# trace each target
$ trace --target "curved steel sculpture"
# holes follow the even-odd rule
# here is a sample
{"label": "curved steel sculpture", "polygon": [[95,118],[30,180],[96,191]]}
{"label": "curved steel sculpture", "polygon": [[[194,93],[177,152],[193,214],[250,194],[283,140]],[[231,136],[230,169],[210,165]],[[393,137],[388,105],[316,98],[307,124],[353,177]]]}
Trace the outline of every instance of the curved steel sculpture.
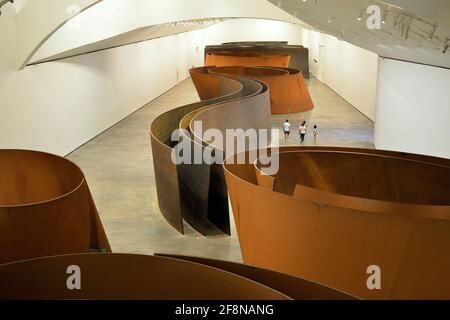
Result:
{"label": "curved steel sculpture", "polygon": [[83,173],[77,166],[68,160],[57,156],[41,152],[20,150],[0,150],[0,263],[15,261],[51,255],[89,252],[91,248],[103,251],[111,251],[108,241]]}
{"label": "curved steel sculpture", "polygon": [[[281,41],[277,42],[264,41],[262,42],[236,42],[224,43],[220,45],[207,46],[205,49],[205,61],[210,62],[207,60],[209,55],[221,55],[236,56],[248,54],[255,56],[265,56],[288,55],[290,56],[289,65],[283,66],[278,65],[277,67],[287,67],[299,70],[301,69],[304,79],[310,79],[309,56],[309,49],[302,46],[290,45],[286,42]],[[244,64],[233,64],[236,65],[247,66]],[[270,66],[268,65],[258,65],[261,66]],[[218,66],[225,66],[223,65],[215,65]],[[209,65],[206,62],[205,65]]]}
{"label": "curved steel sculpture", "polygon": [[227,191],[222,166],[218,164],[208,164],[202,159],[197,163],[193,164],[194,158],[189,159],[192,164],[175,164],[171,156],[176,152],[176,142],[171,142],[171,136],[175,130],[179,130],[179,136],[186,142],[190,140],[192,147],[209,148],[209,144],[204,142],[202,137],[194,138],[195,130],[194,126],[197,121],[201,122],[205,131],[211,128],[217,129],[225,135],[225,129],[234,129],[237,118],[242,129],[253,128],[264,128],[270,130],[271,126],[269,91],[267,85],[253,80],[242,78],[231,79],[206,73],[204,67],[191,70],[192,77],[200,81],[202,90],[198,90],[201,96],[210,98],[209,100],[174,109],[158,117],[151,125],[150,131],[157,189],[159,206],[164,217],[180,233],[184,232],[183,219],[187,222],[196,230],[204,235],[223,233],[230,233],[230,228]]}
{"label": "curved steel sculpture", "polygon": [[271,109],[273,115],[282,114],[298,113],[308,111],[313,109],[314,105],[302,75],[300,71],[295,69],[282,68],[248,67],[230,66],[232,67],[211,67],[207,69],[209,73],[214,74],[228,76],[235,76],[246,77],[264,82],[269,85],[271,98]]}
{"label": "curved steel sculpture", "polygon": [[293,276],[269,270],[232,262],[216,260],[204,258],[162,254],[156,254],[159,256],[173,258],[205,265],[236,274],[264,285],[284,294],[295,300],[356,300],[356,298],[339,291]]}
{"label": "curved steel sculpture", "polygon": [[[348,292],[362,298],[375,299],[450,299],[450,253],[450,160],[386,151],[339,148],[282,148],[279,154],[280,170],[276,176],[266,176],[260,163],[242,165],[224,164],[225,174],[245,263],[294,275]],[[381,267],[381,290],[369,290],[368,283],[370,266]]]}
{"label": "curved steel sculpture", "polygon": [[[51,299],[90,300],[291,300],[288,296],[263,285],[235,274],[208,266],[172,258],[122,254],[82,254],[51,257],[37,259],[13,263],[0,266],[0,299],[16,300],[47,300]],[[68,284],[76,286],[76,281],[70,281],[69,277],[78,269],[69,269],[70,265],[79,268],[82,290],[68,290]]]}
{"label": "curved steel sculpture", "polygon": [[205,66],[216,66],[220,67],[231,66],[256,66],[254,67],[262,66],[283,68],[287,68],[290,63],[290,55],[267,55],[244,53],[239,54],[233,53],[221,52],[223,53],[210,53],[206,55],[205,62]]}

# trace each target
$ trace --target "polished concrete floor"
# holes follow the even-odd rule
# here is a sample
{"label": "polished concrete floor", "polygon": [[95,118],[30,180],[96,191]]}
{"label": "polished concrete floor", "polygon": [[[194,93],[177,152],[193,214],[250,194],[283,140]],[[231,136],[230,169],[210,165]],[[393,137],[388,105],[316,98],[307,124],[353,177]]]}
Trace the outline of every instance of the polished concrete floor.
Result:
{"label": "polished concrete floor", "polygon": [[[83,169],[114,252],[143,254],[164,253],[198,256],[241,262],[242,260],[239,244],[233,224],[232,236],[202,237],[186,225],[187,235],[180,235],[164,220],[158,208],[150,142],[148,131],[150,123],[159,115],[175,107],[198,101],[198,97],[191,80],[186,80],[174,88],[69,155],[68,158],[76,163]],[[304,120],[308,121],[311,130],[314,123],[319,126],[319,135],[316,143],[312,134],[308,135],[304,145],[349,146],[373,148],[373,123],[326,86],[314,78],[307,82],[316,107],[312,112],[288,116],[296,133],[300,122]],[[273,120],[273,126],[280,129],[287,116],[275,116]],[[282,144],[299,144],[299,137],[294,133],[288,143],[281,136]]]}

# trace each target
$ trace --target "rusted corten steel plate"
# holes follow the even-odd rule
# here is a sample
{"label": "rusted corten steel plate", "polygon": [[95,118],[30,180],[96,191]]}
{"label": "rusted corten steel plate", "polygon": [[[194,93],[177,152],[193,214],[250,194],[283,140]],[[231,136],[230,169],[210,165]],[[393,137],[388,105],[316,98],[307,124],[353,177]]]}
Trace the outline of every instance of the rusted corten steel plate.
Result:
{"label": "rusted corten steel plate", "polygon": [[237,54],[224,52],[222,53],[211,53],[206,56],[205,62],[205,66],[217,66],[221,67],[230,66],[256,66],[254,67],[262,66],[280,68],[285,68],[289,67],[290,63],[290,55],[267,55],[253,54],[247,53]]}
{"label": "rusted corten steel plate", "polygon": [[177,255],[159,254],[155,255],[184,260],[209,266],[236,274],[264,285],[282,293],[295,300],[356,300],[357,298],[334,289],[293,276],[269,270],[237,263],[197,257],[190,257]]}
{"label": "rusted corten steel plate", "polygon": [[0,150],[0,263],[22,260],[51,255],[88,252],[92,249],[111,251],[108,241],[83,173],[76,165],[64,158],[42,152],[21,150]]}
{"label": "rusted corten steel plate", "polygon": [[[123,254],[82,254],[50,257],[13,263],[0,266],[0,299],[21,300],[131,300],[290,300],[287,296],[266,286],[232,273],[205,265],[164,257]],[[71,290],[67,285],[77,286],[76,269],[68,269],[69,265],[79,267],[80,290]]]}
{"label": "rusted corten steel plate", "polygon": [[[280,148],[280,172],[270,178],[274,180],[272,184],[266,179],[256,179],[262,168],[259,164],[235,165],[225,164],[225,174],[244,260],[248,264],[294,275],[341,290],[365,299],[450,299],[450,253],[450,160],[395,152],[344,148]],[[369,290],[367,268],[378,265],[381,269],[381,290]]]}
{"label": "rusted corten steel plate", "polygon": [[[192,79],[200,98],[202,101],[220,98],[221,100],[228,99],[233,99],[237,97],[236,94],[240,94],[243,89],[243,85],[238,81],[231,81],[223,77],[211,77],[206,67],[198,67],[190,70],[190,75]],[[235,95],[233,97],[229,97],[230,93]]]}
{"label": "rusted corten steel plate", "polygon": [[[211,82],[219,86],[218,98],[205,101],[177,108],[163,114],[153,121],[150,128],[150,132],[154,167],[159,207],[165,219],[180,233],[184,233],[182,206],[181,200],[179,174],[179,167],[172,160],[172,154],[175,143],[171,141],[171,136],[174,131],[178,129],[183,118],[188,114],[203,107],[229,99],[234,99],[239,96],[243,86],[238,82],[227,78],[223,78],[218,81]],[[223,85],[219,84],[222,80]]]}
{"label": "rusted corten steel plate", "polygon": [[[209,54],[226,55],[236,55],[236,56],[248,54],[264,56],[283,55],[289,55],[290,57],[289,65],[285,67],[301,70],[304,79],[310,79],[309,54],[309,49],[302,46],[288,45],[287,42],[234,42],[232,43],[225,43],[221,45],[207,46],[205,49],[205,62]],[[247,66],[244,64],[237,64],[243,66]],[[215,65],[219,67],[224,65]],[[269,66],[267,65],[258,65],[261,66]]]}
{"label": "rusted corten steel plate", "polygon": [[303,77],[300,71],[295,69],[281,68],[253,67],[248,67],[232,66],[230,67],[210,67],[206,69],[210,73],[220,75],[237,76],[246,77],[264,82],[269,85],[271,100],[271,111],[273,115],[280,114],[286,114],[304,112],[313,109],[314,105]]}
{"label": "rusted corten steel plate", "polygon": [[[237,78],[243,85],[242,98],[221,104],[211,106],[187,115],[181,122],[180,129],[189,129],[190,135],[184,138],[193,142],[191,146],[201,145],[203,154],[207,150],[215,150],[216,154],[223,152],[223,147],[227,144],[226,129],[240,128],[244,130],[251,129],[271,129],[269,92],[266,84],[243,78]],[[207,164],[203,160],[201,164],[181,165],[178,168],[182,192],[181,193],[185,210],[183,214],[185,220],[198,231],[204,235],[214,234],[216,228],[221,232],[230,234],[229,209],[228,194],[221,164],[222,160],[217,164]],[[201,123],[204,132],[210,129],[219,130],[224,138],[223,145],[218,145],[214,142],[209,144],[202,140],[202,136],[195,136],[194,128],[196,123]],[[270,130],[266,141],[270,144]],[[244,150],[249,150],[252,146],[246,145]]]}
{"label": "rusted corten steel plate", "polygon": [[222,43],[223,46],[230,45],[246,45],[250,46],[252,45],[257,46],[257,45],[261,46],[274,45],[288,45],[288,41],[243,41],[239,42],[226,42]]}
{"label": "rusted corten steel plate", "polygon": [[[158,117],[151,125],[151,137],[159,206],[166,220],[180,233],[184,233],[183,220],[190,224],[194,229],[204,235],[209,235],[223,233],[230,234],[230,227],[227,191],[222,166],[218,164],[208,165],[202,160],[197,164],[183,164],[177,165],[171,160],[175,145],[170,138],[175,129],[184,129],[181,135],[186,142],[192,140],[191,126],[200,116],[203,123],[203,129],[207,130],[212,118],[218,118],[221,113],[225,112],[228,116],[222,117],[222,124],[216,128],[223,132],[227,129],[234,129],[235,119],[241,119],[242,128],[263,128],[270,129],[271,125],[270,114],[270,104],[268,86],[252,79],[223,77],[206,73],[204,68],[197,68],[190,71],[200,96],[212,98],[212,99],[172,110]],[[200,139],[191,144],[193,149],[196,144],[201,148],[210,147]],[[261,114],[255,117],[255,112]]]}

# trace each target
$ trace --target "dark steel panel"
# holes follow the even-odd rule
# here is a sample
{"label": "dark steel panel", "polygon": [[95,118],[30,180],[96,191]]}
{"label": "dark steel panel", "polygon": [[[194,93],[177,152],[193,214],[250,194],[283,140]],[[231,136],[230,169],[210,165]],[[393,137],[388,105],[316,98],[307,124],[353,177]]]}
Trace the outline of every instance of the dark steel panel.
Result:
{"label": "dark steel panel", "polygon": [[[179,165],[178,170],[182,187],[183,217],[191,226],[203,235],[211,235],[219,233],[225,233],[230,234],[229,206],[228,197],[222,166],[203,163],[194,165]],[[248,79],[233,77],[242,84],[241,98],[206,107],[193,113],[187,114],[180,124],[181,128],[188,129],[193,133],[193,122],[198,121],[202,122],[204,131],[212,128],[221,130],[224,134],[226,129],[235,129],[234,125],[239,124],[236,120],[241,119],[244,129],[261,127],[270,129],[270,105],[268,99],[267,85]],[[214,127],[210,126],[211,118],[220,119],[221,124]],[[255,116],[254,108],[259,108],[260,116]],[[202,143],[204,153],[206,147],[212,147]],[[187,135],[185,138],[192,141],[193,137]],[[219,147],[215,152],[223,152]],[[198,137],[198,141],[202,141],[202,137]],[[192,146],[198,144],[194,140]],[[228,114],[223,118],[222,113]],[[197,70],[193,69],[192,74]],[[216,75],[209,75],[215,78]]]}
{"label": "dark steel panel", "polygon": [[[172,258],[123,254],[85,254],[51,257],[9,264],[0,266],[0,299],[41,300],[67,299],[72,300],[290,300],[286,295],[250,280],[222,270],[199,264]],[[66,283],[68,279],[67,268],[72,265],[80,266],[81,272],[82,290],[68,290]]]}
{"label": "dark steel panel", "polygon": [[151,142],[154,167],[159,207],[165,219],[180,233],[184,233],[183,219],[181,209],[180,188],[179,184],[178,169],[171,159],[174,144],[171,140],[171,136],[174,130],[178,129],[179,123],[185,115],[193,111],[201,108],[211,102],[206,101],[174,109],[160,116],[152,122],[150,129]]}
{"label": "dark steel panel", "polygon": [[[230,234],[230,227],[227,190],[222,165],[210,165],[205,163],[193,165],[185,164],[177,166],[170,160],[174,145],[170,142],[170,136],[175,129],[191,129],[190,125],[201,115],[206,114],[207,118],[199,120],[204,121],[206,131],[210,122],[208,116],[216,117],[218,112],[224,112],[235,117],[242,117],[243,128],[262,127],[267,129],[271,127],[270,116],[270,105],[267,86],[256,81],[243,78],[236,78],[232,79],[207,73],[205,68],[194,68],[191,72],[194,83],[201,97],[216,97],[209,100],[172,110],[158,117],[151,125],[151,132],[157,189],[160,208],[165,218],[174,228],[183,233],[183,219],[204,236],[220,233]],[[219,129],[234,128],[233,123],[230,118],[225,118]],[[186,134],[182,139],[191,140],[191,134]],[[255,107],[262,113],[258,116],[254,115]],[[203,143],[199,147],[204,148]]]}

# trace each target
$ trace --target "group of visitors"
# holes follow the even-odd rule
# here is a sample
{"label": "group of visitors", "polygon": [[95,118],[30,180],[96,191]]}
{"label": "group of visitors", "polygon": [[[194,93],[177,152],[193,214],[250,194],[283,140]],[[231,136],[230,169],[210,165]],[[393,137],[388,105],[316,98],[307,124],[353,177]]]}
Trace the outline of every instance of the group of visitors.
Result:
{"label": "group of visitors", "polygon": [[[308,126],[306,121],[303,121],[300,126],[298,131],[300,136],[300,142],[302,145],[305,141],[306,136],[308,131]],[[290,137],[291,125],[288,119],[283,125],[283,129],[285,138],[285,141],[289,141]],[[314,139],[315,143],[317,141],[318,131],[318,126],[314,125],[313,129],[314,135]]]}

